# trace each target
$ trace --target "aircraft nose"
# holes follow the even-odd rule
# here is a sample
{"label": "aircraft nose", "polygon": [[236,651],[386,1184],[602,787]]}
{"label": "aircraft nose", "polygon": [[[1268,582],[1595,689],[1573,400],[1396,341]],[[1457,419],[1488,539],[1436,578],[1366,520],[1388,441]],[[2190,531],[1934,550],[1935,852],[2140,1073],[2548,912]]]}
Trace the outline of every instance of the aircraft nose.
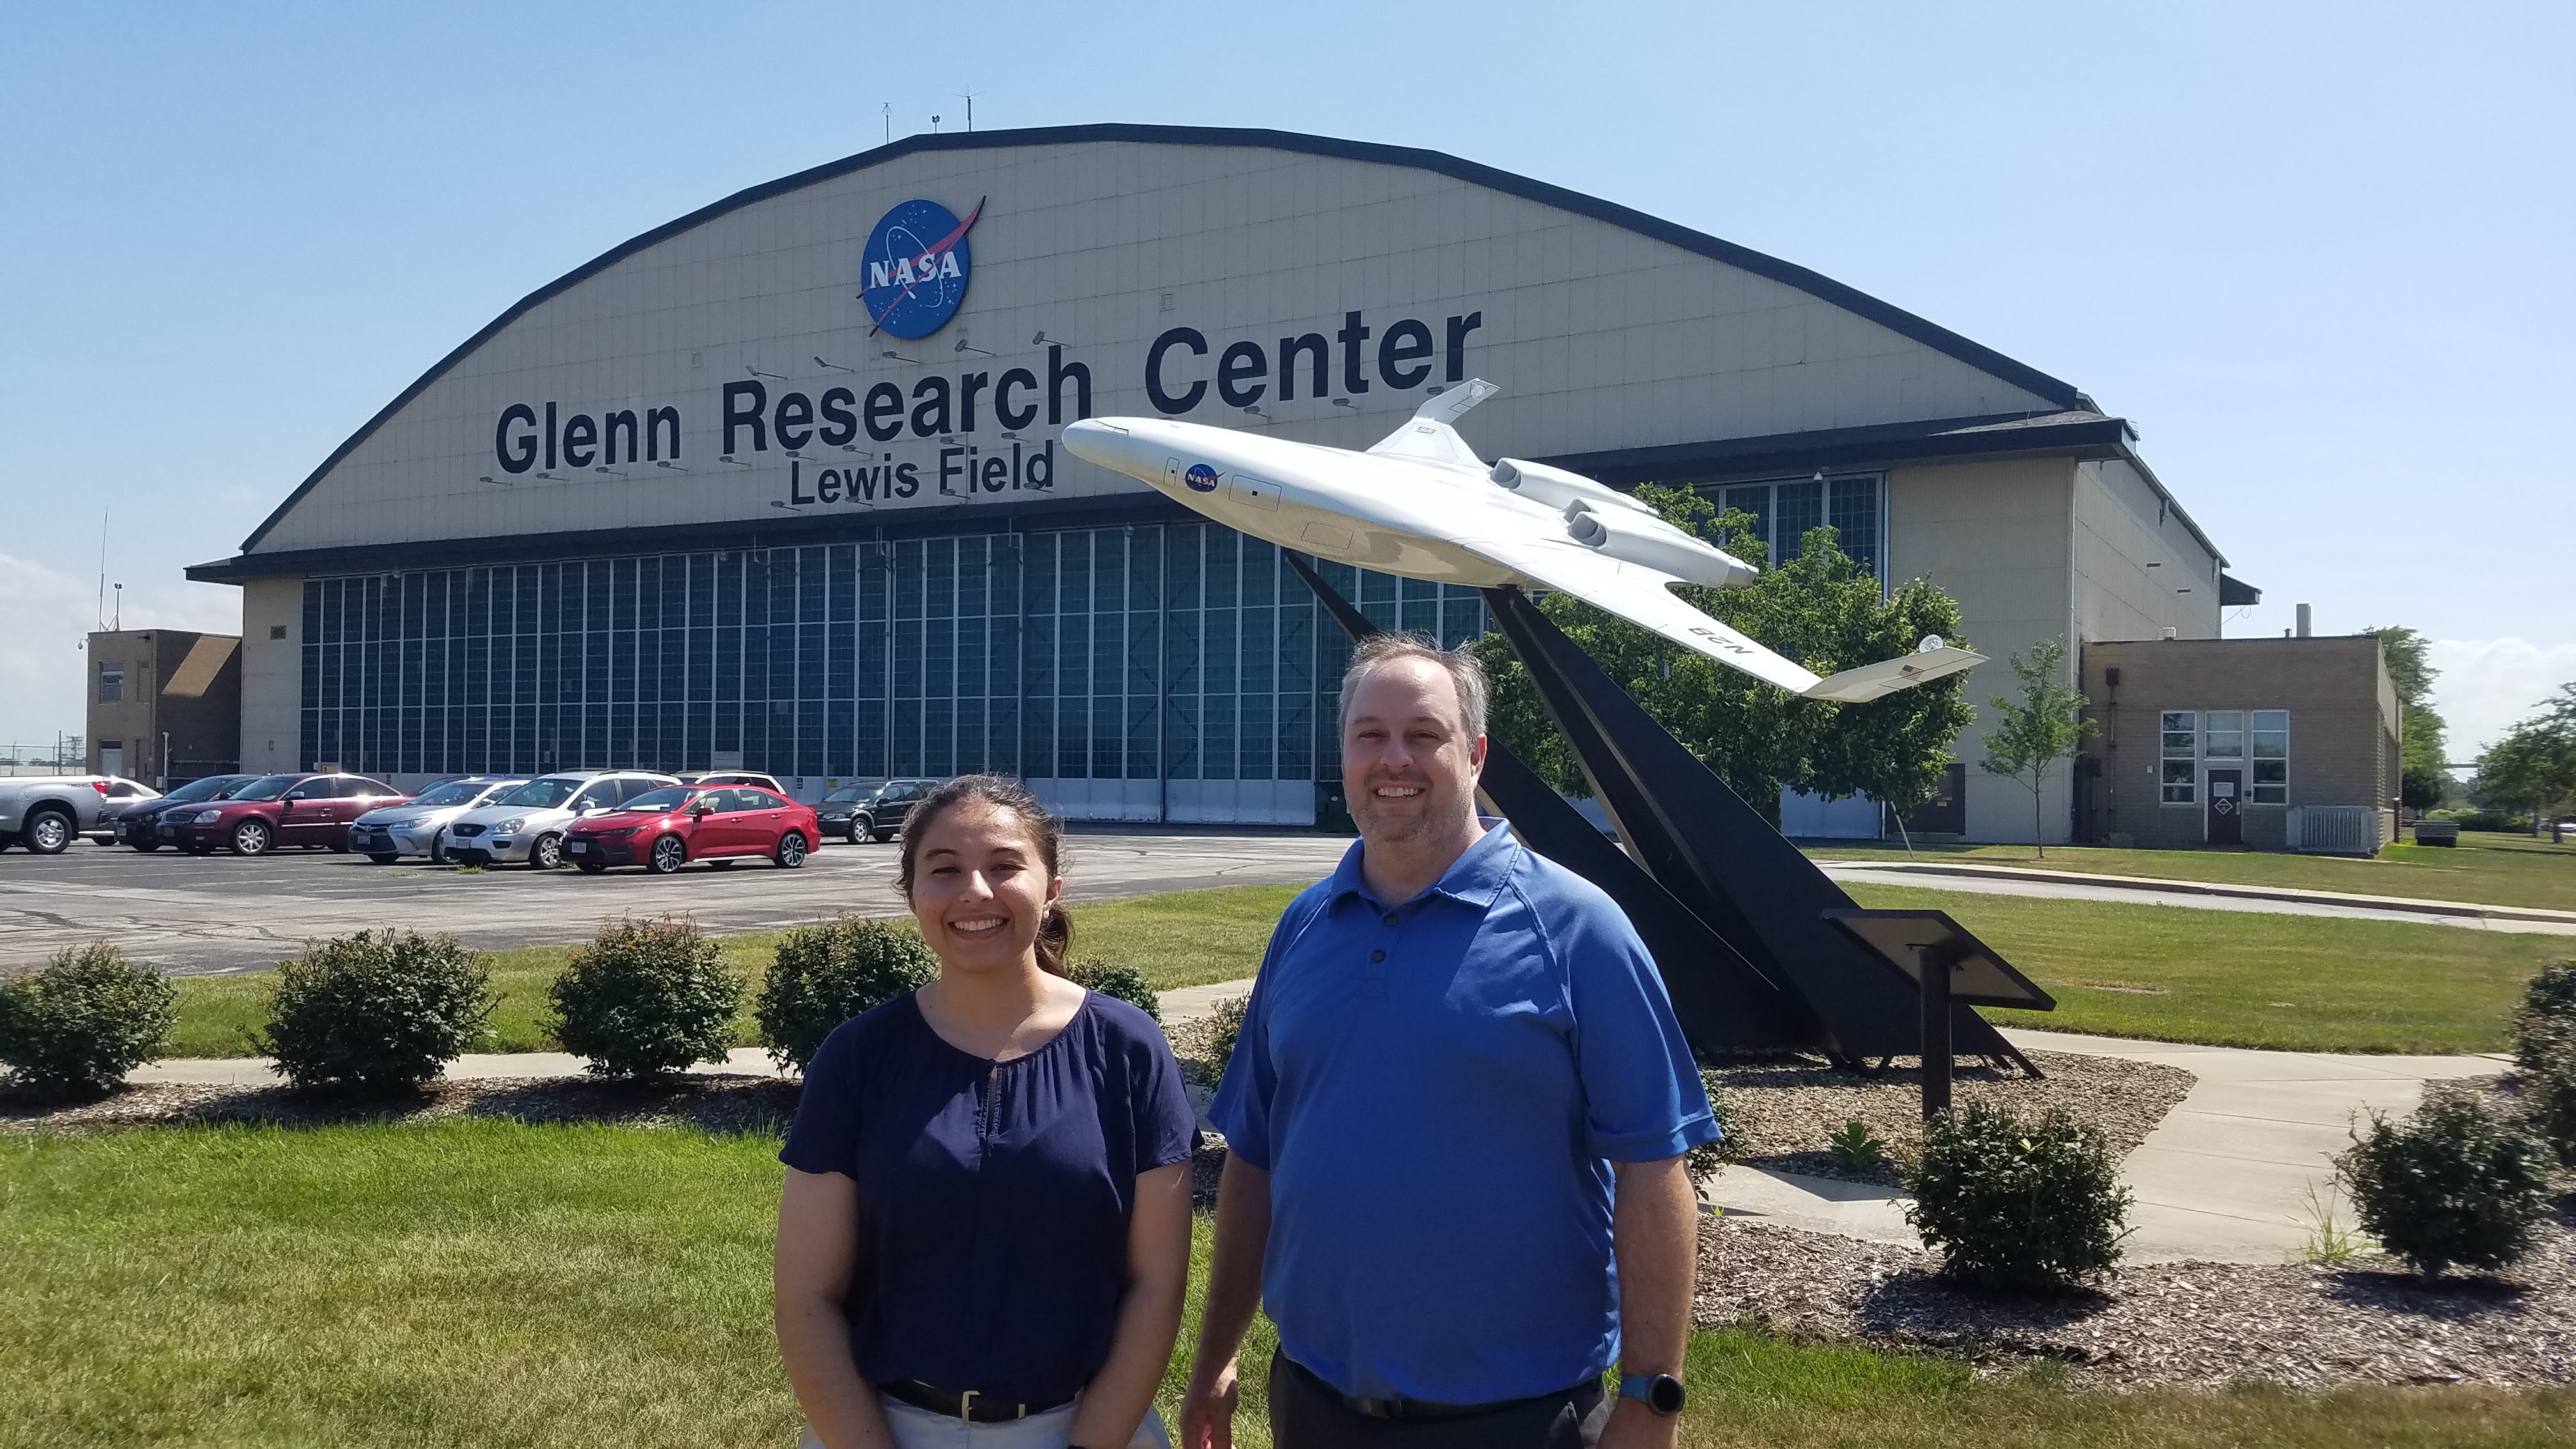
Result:
{"label": "aircraft nose", "polygon": [[1133,434],[1126,428],[1105,420],[1090,419],[1077,421],[1065,427],[1061,437],[1069,453],[1087,461],[1131,476],[1144,477],[1133,464],[1140,451]]}

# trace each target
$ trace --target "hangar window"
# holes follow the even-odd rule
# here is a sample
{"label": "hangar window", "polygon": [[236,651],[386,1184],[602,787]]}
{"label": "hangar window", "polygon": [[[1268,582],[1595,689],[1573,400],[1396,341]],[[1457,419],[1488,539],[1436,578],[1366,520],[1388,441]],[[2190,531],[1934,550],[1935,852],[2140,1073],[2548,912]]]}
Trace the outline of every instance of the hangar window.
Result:
{"label": "hangar window", "polygon": [[1723,509],[1737,510],[1752,516],[1751,533],[1763,544],[1770,565],[1795,559],[1807,531],[1819,526],[1832,526],[1843,551],[1885,580],[1882,556],[1883,475],[1857,474],[1725,485],[1701,490]]}
{"label": "hangar window", "polygon": [[2166,804],[2196,804],[2199,733],[2199,717],[2197,711],[2164,711],[2161,716],[2160,747],[2160,802]]}

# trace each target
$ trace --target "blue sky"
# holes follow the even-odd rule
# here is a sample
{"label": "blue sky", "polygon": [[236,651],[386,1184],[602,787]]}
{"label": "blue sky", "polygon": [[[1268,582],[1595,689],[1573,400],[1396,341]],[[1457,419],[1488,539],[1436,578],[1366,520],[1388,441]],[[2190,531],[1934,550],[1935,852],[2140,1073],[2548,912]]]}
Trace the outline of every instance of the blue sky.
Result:
{"label": "blue sky", "polygon": [[2229,634],[2278,632],[2306,599],[2324,633],[2405,622],[2435,639],[2457,759],[2576,671],[2576,493],[2549,441],[2576,391],[2576,143],[2576,9],[2563,5],[1773,5],[1377,7],[866,5],[35,6],[11,0],[0,69],[0,549],[0,744],[80,727],[77,638],[94,621],[102,508],[128,623],[230,627],[234,592],[182,581],[184,564],[224,556],[289,489],[388,398],[514,300],[625,238],[737,189],[882,142],[889,103],[895,134],[960,125],[972,90],[978,129],[1109,120],[1264,126],[1435,148],[1615,200],[1820,270],[2072,382],[2140,426],[2146,457],[2268,602],[2229,621]]}

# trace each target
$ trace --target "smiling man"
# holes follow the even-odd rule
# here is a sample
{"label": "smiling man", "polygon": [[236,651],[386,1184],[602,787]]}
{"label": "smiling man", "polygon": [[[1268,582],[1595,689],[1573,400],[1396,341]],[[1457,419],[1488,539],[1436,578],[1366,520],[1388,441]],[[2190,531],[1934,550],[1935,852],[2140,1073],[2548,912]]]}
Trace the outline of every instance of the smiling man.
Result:
{"label": "smiling man", "polygon": [[[1272,1431],[1280,1449],[1329,1445],[1628,1446],[1675,1443],[1698,1218],[1682,1155],[1717,1135],[1700,1081],[1651,959],[1624,916],[1601,891],[1477,817],[1474,794],[1485,755],[1486,682],[1474,659],[1410,635],[1381,635],[1362,642],[1341,684],[1344,786],[1361,836],[1335,874],[1299,896],[1276,929],[1210,1116],[1231,1147],[1219,1190],[1213,1270],[1182,1423],[1185,1449],[1231,1446],[1239,1348],[1257,1304],[1266,1304],[1281,1342],[1268,1371]],[[1615,1399],[1600,1380],[1615,1365],[1622,1375]]]}

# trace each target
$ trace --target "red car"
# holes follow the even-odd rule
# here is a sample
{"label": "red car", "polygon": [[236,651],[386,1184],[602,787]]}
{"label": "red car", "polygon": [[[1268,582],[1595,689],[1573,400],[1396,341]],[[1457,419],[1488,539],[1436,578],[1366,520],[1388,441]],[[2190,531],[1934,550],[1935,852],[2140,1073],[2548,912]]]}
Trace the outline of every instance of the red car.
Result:
{"label": "red car", "polygon": [[596,874],[614,865],[641,865],[654,873],[671,874],[691,860],[706,860],[716,868],[729,868],[736,859],[764,856],[783,869],[801,866],[821,833],[814,809],[763,789],[741,785],[713,786],[679,785],[655,789],[628,800],[613,811],[581,819],[567,830],[563,844],[565,857],[586,873]]}
{"label": "red car", "polygon": [[290,773],[268,776],[224,799],[207,801],[198,809],[182,807],[161,812],[153,828],[156,841],[196,855],[226,849],[243,856],[262,855],[281,844],[345,851],[349,823],[367,810],[405,803],[409,795],[372,778],[343,774]]}

